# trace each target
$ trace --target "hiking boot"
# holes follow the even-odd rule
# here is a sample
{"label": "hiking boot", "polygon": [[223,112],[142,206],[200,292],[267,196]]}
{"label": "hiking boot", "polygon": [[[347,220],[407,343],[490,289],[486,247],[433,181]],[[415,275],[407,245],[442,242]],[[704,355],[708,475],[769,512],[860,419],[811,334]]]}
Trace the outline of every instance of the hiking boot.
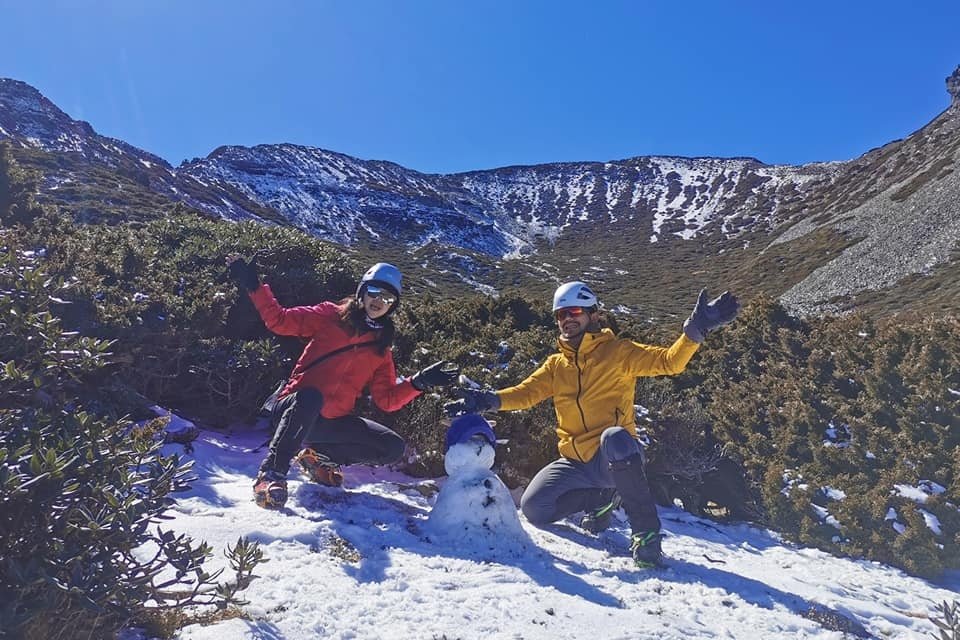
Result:
{"label": "hiking boot", "polygon": [[586,513],[580,521],[580,526],[585,530],[596,535],[605,530],[610,526],[612,519],[613,512],[621,506],[621,499],[619,493],[612,491],[608,502],[593,510]]}
{"label": "hiking boot", "polygon": [[661,540],[663,535],[656,531],[643,532],[633,533],[631,537],[631,553],[635,563],[638,568],[650,568],[662,566],[662,559]]}
{"label": "hiking boot", "polygon": [[343,476],[340,466],[332,461],[325,455],[317,452],[313,448],[306,447],[297,454],[295,461],[304,475],[308,477],[311,482],[332,487],[340,487],[343,483]]}
{"label": "hiking boot", "polygon": [[283,507],[288,497],[286,478],[278,472],[270,470],[261,470],[258,475],[254,485],[254,498],[257,505],[266,509],[279,509]]}

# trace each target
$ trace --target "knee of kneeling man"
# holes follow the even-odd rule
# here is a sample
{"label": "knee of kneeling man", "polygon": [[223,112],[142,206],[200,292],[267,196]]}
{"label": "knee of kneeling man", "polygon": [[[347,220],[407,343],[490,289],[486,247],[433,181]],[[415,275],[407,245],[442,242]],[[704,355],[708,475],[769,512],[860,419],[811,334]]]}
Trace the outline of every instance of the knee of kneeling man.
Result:
{"label": "knee of kneeling man", "polygon": [[601,435],[601,447],[608,460],[612,461],[617,460],[623,460],[640,452],[640,447],[638,443],[631,433],[624,428],[619,426],[606,428]]}
{"label": "knee of kneeling man", "polygon": [[526,492],[521,498],[520,509],[527,521],[536,526],[543,526],[551,523],[552,510],[549,511],[543,507],[537,504],[532,500],[527,499]]}

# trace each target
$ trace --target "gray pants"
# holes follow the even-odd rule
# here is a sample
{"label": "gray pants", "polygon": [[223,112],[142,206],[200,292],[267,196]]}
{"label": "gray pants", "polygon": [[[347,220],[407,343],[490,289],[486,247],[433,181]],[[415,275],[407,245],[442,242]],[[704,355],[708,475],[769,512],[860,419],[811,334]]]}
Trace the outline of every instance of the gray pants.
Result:
{"label": "gray pants", "polygon": [[521,497],[521,509],[528,521],[537,526],[543,526],[575,513],[599,508],[610,501],[613,489],[619,493],[633,532],[660,531],[660,523],[645,474],[642,448],[626,429],[617,426],[608,428],[602,433],[599,452],[590,460],[584,463],[563,457],[549,464],[537,473]]}
{"label": "gray pants", "polygon": [[323,404],[322,394],[314,388],[304,388],[279,400],[271,420],[276,429],[269,446],[269,452],[259,469],[275,471],[285,475],[289,469],[292,457],[297,454],[302,446],[308,446],[339,464],[346,465],[358,463],[375,464],[386,464],[398,461],[404,452],[405,442],[399,435],[385,426],[368,419],[352,415],[335,418],[324,418],[319,414]]}

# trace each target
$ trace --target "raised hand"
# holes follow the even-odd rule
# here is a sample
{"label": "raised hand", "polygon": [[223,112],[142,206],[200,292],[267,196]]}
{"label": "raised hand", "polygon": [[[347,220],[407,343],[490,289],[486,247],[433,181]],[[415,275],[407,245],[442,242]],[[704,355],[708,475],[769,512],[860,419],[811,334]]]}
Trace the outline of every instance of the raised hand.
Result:
{"label": "raised hand", "polygon": [[256,258],[252,258],[248,261],[239,256],[234,255],[227,258],[228,269],[230,276],[238,285],[241,288],[251,292],[257,289],[260,285],[257,269]]}
{"label": "raised hand", "polygon": [[702,289],[693,311],[683,326],[685,334],[692,340],[696,342],[703,342],[709,332],[734,320],[738,314],[740,306],[736,296],[727,291],[707,303],[707,289]]}

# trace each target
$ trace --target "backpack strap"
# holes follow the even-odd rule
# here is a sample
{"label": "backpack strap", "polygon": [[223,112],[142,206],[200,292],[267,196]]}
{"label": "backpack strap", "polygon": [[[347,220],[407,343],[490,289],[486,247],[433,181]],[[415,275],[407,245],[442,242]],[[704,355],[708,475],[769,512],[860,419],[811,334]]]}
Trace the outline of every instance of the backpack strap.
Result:
{"label": "backpack strap", "polygon": [[303,368],[301,372],[302,373],[313,367],[321,362],[326,360],[331,357],[347,351],[362,347],[376,345],[376,340],[373,340],[365,342],[350,344],[334,350],[316,358]]}

